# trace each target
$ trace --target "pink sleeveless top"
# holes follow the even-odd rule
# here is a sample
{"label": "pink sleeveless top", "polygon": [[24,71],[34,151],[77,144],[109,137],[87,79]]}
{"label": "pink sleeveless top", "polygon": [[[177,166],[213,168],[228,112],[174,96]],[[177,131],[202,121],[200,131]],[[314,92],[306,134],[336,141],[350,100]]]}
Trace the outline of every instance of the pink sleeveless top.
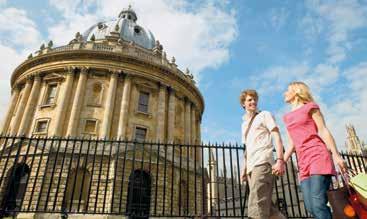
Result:
{"label": "pink sleeveless top", "polygon": [[283,119],[289,134],[294,144],[298,160],[299,176],[301,181],[307,178],[312,175],[335,175],[336,173],[331,154],[327,148],[324,142],[318,134],[317,126],[309,112],[313,109],[319,109],[319,106],[313,102],[309,102],[301,107],[284,115]]}

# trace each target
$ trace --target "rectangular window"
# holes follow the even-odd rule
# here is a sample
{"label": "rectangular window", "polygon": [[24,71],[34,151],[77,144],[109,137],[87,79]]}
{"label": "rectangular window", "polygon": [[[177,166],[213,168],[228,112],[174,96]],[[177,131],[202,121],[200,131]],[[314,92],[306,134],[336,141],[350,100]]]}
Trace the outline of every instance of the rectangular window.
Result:
{"label": "rectangular window", "polygon": [[141,112],[148,113],[149,96],[149,93],[145,92],[140,92],[139,96],[138,111]]}
{"label": "rectangular window", "polygon": [[84,130],[85,133],[92,134],[96,133],[97,121],[95,120],[86,120]]}
{"label": "rectangular window", "polygon": [[136,127],[135,134],[135,140],[140,141],[144,141],[146,138],[147,129],[146,128]]}
{"label": "rectangular window", "polygon": [[47,88],[47,91],[44,103],[46,105],[54,104],[55,102],[57,88],[57,84],[49,84]]}
{"label": "rectangular window", "polygon": [[38,133],[47,133],[48,125],[48,120],[40,120],[36,122],[35,132]]}

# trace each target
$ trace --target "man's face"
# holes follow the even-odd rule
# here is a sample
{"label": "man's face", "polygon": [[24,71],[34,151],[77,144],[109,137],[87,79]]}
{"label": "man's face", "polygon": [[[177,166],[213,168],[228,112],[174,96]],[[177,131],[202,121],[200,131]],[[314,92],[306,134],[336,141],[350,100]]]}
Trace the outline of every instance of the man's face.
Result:
{"label": "man's face", "polygon": [[243,103],[243,107],[245,107],[247,111],[256,111],[257,107],[257,101],[253,96],[247,95],[244,102]]}

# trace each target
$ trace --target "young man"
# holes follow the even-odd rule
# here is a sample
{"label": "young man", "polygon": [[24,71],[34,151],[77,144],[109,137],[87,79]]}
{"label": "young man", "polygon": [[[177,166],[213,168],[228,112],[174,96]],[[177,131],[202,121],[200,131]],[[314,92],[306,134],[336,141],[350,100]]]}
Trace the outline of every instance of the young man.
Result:
{"label": "young man", "polygon": [[[274,175],[283,175],[285,170],[285,166],[283,158],[283,146],[278,127],[271,113],[267,111],[258,111],[257,107],[258,99],[258,93],[254,90],[244,90],[240,96],[240,103],[247,113],[243,116],[242,131],[242,141],[246,147],[244,161],[244,167],[241,174],[241,181],[248,181],[250,191],[248,203],[248,217],[255,219],[285,218],[279,211],[272,202],[272,195]],[[277,157],[275,163],[273,156],[273,150],[272,139],[275,145]]]}

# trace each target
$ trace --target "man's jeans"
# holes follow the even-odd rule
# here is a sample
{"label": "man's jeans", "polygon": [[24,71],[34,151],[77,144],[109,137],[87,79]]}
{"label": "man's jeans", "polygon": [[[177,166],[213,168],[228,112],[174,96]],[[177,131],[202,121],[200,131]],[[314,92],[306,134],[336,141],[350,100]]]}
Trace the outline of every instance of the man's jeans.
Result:
{"label": "man's jeans", "polygon": [[328,200],[327,197],[327,191],[329,188],[331,181],[331,176],[325,175],[313,175],[306,179],[301,182],[301,189],[303,193],[304,201],[306,209],[317,219],[331,219],[331,213],[330,209],[327,205]]}

